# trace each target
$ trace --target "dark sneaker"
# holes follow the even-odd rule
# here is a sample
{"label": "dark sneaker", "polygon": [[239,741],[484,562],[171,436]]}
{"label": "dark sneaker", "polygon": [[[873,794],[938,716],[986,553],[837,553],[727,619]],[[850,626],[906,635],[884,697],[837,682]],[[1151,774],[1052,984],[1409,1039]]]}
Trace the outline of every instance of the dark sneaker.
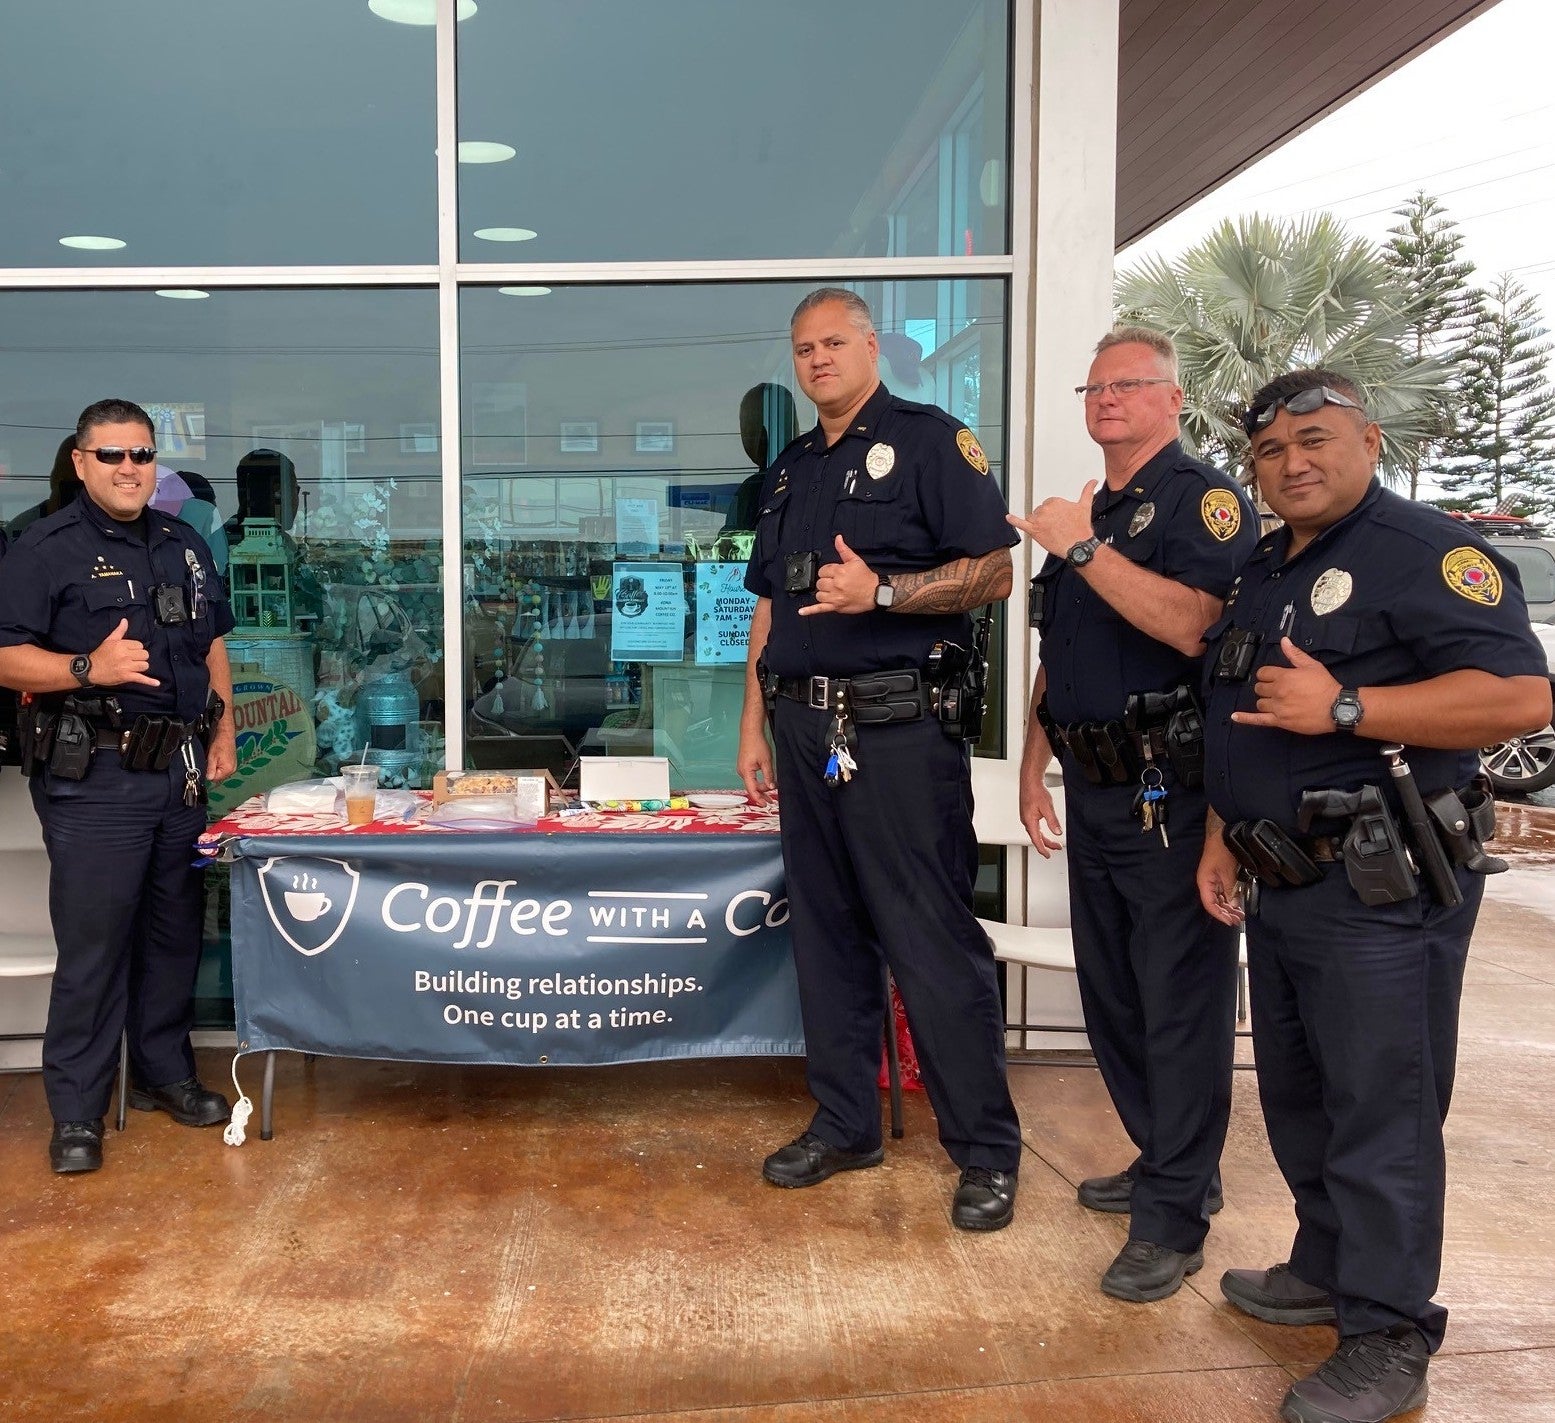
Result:
{"label": "dark sneaker", "polygon": [[1154,1302],[1178,1291],[1184,1278],[1202,1268],[1204,1261],[1202,1251],[1182,1253],[1149,1242],[1129,1240],[1102,1278],[1101,1285],[1103,1292],[1115,1298],[1131,1302]]}
{"label": "dark sneaker", "polygon": [[883,1147],[861,1153],[843,1151],[810,1132],[805,1132],[794,1141],[766,1158],[763,1167],[763,1177],[772,1184],[787,1188],[801,1188],[820,1183],[840,1171],[870,1168],[882,1163],[884,1155]]}
{"label": "dark sneaker", "polygon": [[1328,1293],[1293,1276],[1286,1262],[1264,1270],[1233,1269],[1223,1274],[1219,1287],[1226,1299],[1245,1314],[1268,1322],[1286,1325],[1334,1324],[1336,1316]]}
{"label": "dark sneaker", "polygon": [[1280,1416],[1288,1423],[1380,1423],[1421,1407],[1427,1401],[1429,1350],[1421,1333],[1407,1323],[1388,1330],[1343,1337],[1333,1355],[1310,1376],[1292,1385],[1283,1402]]}
{"label": "dark sneaker", "polygon": [[129,1105],[140,1111],[164,1110],[182,1125],[200,1127],[216,1125],[227,1121],[230,1116],[230,1107],[226,1098],[219,1093],[205,1089],[196,1078],[190,1078],[158,1088],[143,1089],[134,1087],[129,1094]]}
{"label": "dark sneaker", "polygon": [[104,1127],[103,1119],[55,1122],[49,1145],[49,1157],[52,1170],[57,1174],[85,1173],[100,1169],[103,1163],[102,1146]]}
{"label": "dark sneaker", "polygon": [[[1092,1210],[1105,1213],[1128,1214],[1131,1208],[1131,1199],[1134,1182],[1129,1172],[1125,1171],[1114,1175],[1084,1179],[1076,1191],[1080,1205]],[[1218,1187],[1207,1197],[1206,1208],[1208,1214],[1217,1214],[1223,1207],[1223,1192]]]}
{"label": "dark sneaker", "polygon": [[980,1167],[968,1167],[962,1171],[953,1202],[952,1222],[957,1228],[975,1231],[993,1231],[1007,1226],[1013,1218],[1018,1178],[1014,1172],[1002,1172]]}

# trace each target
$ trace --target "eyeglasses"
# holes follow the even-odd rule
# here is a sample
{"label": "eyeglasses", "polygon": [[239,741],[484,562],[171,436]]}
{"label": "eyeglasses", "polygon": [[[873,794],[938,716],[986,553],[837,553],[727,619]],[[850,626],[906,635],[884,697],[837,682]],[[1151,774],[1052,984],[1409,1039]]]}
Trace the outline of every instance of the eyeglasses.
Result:
{"label": "eyeglasses", "polygon": [[115,467],[121,464],[126,457],[136,466],[143,466],[153,463],[158,453],[155,447],[102,447],[80,450],[84,454],[90,454],[101,464]]}
{"label": "eyeglasses", "polygon": [[1241,424],[1249,439],[1270,424],[1282,407],[1292,414],[1300,415],[1313,413],[1324,405],[1329,404],[1364,412],[1363,407],[1357,402],[1326,386],[1315,386],[1258,406],[1251,407],[1241,416]]}
{"label": "eyeglasses", "polygon": [[1136,378],[1082,385],[1074,388],[1076,394],[1084,400],[1101,398],[1108,391],[1121,398],[1130,397],[1144,387],[1157,384],[1176,384],[1171,378]]}

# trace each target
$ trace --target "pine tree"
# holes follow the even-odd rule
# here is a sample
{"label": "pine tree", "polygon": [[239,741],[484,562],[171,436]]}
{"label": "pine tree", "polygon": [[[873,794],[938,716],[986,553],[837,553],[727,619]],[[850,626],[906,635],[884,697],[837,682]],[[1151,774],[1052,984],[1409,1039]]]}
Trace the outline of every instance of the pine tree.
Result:
{"label": "pine tree", "polygon": [[[1473,263],[1458,257],[1465,238],[1439,202],[1421,189],[1394,212],[1401,222],[1392,228],[1381,255],[1405,299],[1403,343],[1410,366],[1434,358],[1454,373],[1464,354],[1475,316],[1475,293],[1470,284],[1475,272]],[[1410,497],[1417,497],[1421,464],[1430,464],[1452,428],[1457,396],[1454,382],[1431,397],[1431,430],[1420,443],[1402,454],[1400,472],[1407,478]]]}
{"label": "pine tree", "polygon": [[1555,393],[1547,375],[1547,361],[1551,351],[1535,299],[1508,275],[1502,275],[1493,288],[1481,295],[1473,331],[1463,364],[1457,424],[1443,448],[1446,460],[1438,480],[1449,495],[1472,501],[1479,509],[1537,513],[1548,509],[1555,490]]}

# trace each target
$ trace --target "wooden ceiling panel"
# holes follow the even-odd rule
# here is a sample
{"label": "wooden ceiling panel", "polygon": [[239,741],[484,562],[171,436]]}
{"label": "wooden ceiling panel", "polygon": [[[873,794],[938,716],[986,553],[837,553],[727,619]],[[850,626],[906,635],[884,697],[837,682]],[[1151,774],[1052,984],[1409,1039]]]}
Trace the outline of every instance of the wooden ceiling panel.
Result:
{"label": "wooden ceiling panel", "polygon": [[1496,0],[1199,0],[1122,0],[1120,16],[1117,245],[1121,248],[1163,222],[1492,5]]}

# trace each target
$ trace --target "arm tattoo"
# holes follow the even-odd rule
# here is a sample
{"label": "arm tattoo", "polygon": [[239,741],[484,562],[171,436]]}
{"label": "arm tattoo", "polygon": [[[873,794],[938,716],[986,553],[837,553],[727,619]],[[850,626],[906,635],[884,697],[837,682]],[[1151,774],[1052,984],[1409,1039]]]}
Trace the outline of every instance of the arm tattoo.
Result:
{"label": "arm tattoo", "polygon": [[1002,601],[1009,596],[1013,580],[1010,550],[1001,548],[977,558],[964,558],[924,571],[891,575],[896,595],[891,611],[895,613],[940,614],[968,611],[990,602]]}

